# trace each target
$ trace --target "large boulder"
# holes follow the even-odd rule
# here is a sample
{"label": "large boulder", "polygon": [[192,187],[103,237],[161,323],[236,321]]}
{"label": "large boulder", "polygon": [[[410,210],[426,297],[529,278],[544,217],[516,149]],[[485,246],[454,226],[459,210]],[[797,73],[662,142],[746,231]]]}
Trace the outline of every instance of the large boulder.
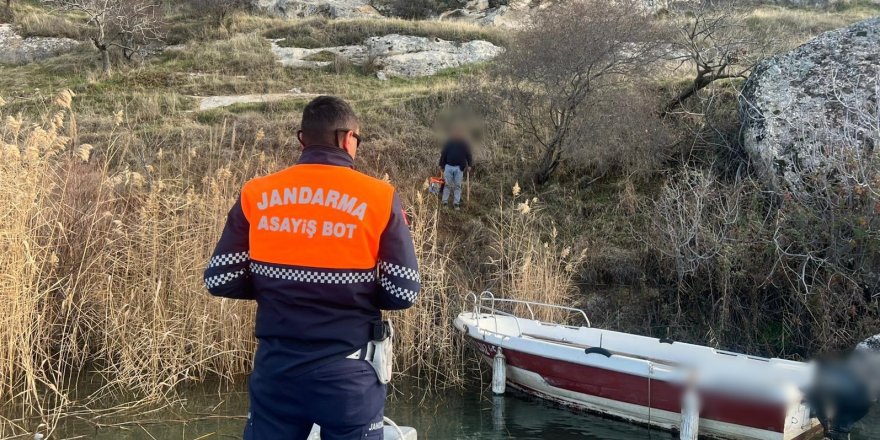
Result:
{"label": "large boulder", "polygon": [[272,41],[272,49],[281,64],[289,67],[308,68],[323,67],[332,64],[319,55],[328,53],[356,64],[369,64],[377,69],[377,76],[382,79],[393,77],[402,77],[409,78],[433,75],[442,70],[494,59],[504,49],[487,41],[477,40],[466,42],[456,42],[439,39],[404,35],[393,34],[384,36],[367,38],[361,45],[356,45],[314,48],[281,47],[278,40]]}
{"label": "large boulder", "polygon": [[461,43],[448,41],[437,38],[428,38],[393,34],[380,37],[371,37],[366,40],[365,45],[369,54],[377,58],[376,62],[381,68],[379,78],[390,77],[404,77],[408,78],[433,75],[442,70],[485,61],[493,59],[501,53],[503,49],[487,41],[477,40]]}
{"label": "large boulder", "polygon": [[258,7],[272,14],[284,17],[293,18],[316,16],[323,16],[329,18],[356,18],[381,17],[380,13],[372,6],[370,0],[255,0]]}
{"label": "large boulder", "polygon": [[0,24],[0,63],[5,64],[19,64],[31,62],[51,57],[63,52],[71,50],[80,44],[77,40],[65,38],[33,37],[23,38],[16,32],[11,24]]}
{"label": "large boulder", "polygon": [[870,130],[870,118],[876,118],[880,75],[880,16],[837,30],[825,33],[790,52],[776,56],[758,64],[744,87],[740,100],[740,113],[744,123],[743,146],[773,189],[784,189],[796,194],[801,190],[806,175],[827,172],[826,176],[834,173],[840,163],[870,154],[880,143],[877,130]]}

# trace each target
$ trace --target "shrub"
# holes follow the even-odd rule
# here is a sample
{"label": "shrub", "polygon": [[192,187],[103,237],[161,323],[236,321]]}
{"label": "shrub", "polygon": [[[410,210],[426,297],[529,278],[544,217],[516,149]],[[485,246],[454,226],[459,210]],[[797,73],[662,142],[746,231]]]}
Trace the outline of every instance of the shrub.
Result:
{"label": "shrub", "polygon": [[634,1],[579,0],[571,2],[554,4],[542,10],[535,15],[530,26],[518,34],[500,63],[496,75],[510,112],[509,121],[519,127],[536,144],[534,181],[539,184],[546,183],[578,143],[585,135],[578,121],[597,92],[643,67],[656,56],[659,40],[653,23]]}

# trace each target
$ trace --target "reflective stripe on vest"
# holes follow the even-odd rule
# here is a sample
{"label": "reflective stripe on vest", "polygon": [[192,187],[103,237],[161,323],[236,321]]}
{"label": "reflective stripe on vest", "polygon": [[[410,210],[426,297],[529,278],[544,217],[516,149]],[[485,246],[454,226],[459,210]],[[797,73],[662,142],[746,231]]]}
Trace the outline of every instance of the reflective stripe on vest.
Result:
{"label": "reflective stripe on vest", "polygon": [[394,190],[390,184],[345,167],[314,164],[300,164],[271,175],[248,182],[242,191],[242,209],[250,225],[250,258],[255,261],[286,265],[333,269],[371,269],[376,267],[380,238],[389,220]]}

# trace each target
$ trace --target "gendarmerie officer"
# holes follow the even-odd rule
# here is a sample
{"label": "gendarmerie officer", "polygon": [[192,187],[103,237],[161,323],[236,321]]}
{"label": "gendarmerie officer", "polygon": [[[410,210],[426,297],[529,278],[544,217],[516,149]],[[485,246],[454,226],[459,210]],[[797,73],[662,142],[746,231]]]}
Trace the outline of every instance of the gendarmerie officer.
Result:
{"label": "gendarmerie officer", "polygon": [[249,181],[243,188],[238,202],[231,209],[223,232],[205,272],[205,284],[213,296],[257,301],[255,333],[259,343],[249,384],[251,407],[244,437],[253,440],[306,439],[314,423],[321,426],[322,439],[381,439],[386,388],[370,363],[376,350],[372,342],[387,337],[380,310],[406,309],[414,303],[420,290],[420,279],[411,235],[395,189],[390,184],[353,170],[353,160],[360,144],[359,121],[351,107],[339,98],[324,96],[312,100],[304,109],[298,138],[304,149],[296,165],[279,172]]}

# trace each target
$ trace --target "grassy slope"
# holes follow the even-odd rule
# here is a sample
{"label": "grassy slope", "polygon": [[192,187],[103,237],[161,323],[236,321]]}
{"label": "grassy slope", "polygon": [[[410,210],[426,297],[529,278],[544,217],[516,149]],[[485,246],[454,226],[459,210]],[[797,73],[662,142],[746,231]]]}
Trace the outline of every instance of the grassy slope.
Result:
{"label": "grassy slope", "polygon": [[[365,37],[393,32],[461,40],[483,38],[504,44],[504,32],[470,26],[428,22],[351,20],[336,22],[314,19],[291,22],[269,17],[237,15],[219,29],[181,9],[173,12],[169,42],[186,44],[182,49],[167,52],[138,66],[119,68],[110,79],[98,75],[98,55],[88,47],[41,63],[15,67],[0,66],[0,94],[9,102],[8,109],[41,116],[59,90],[70,87],[77,95],[76,105],[82,141],[102,145],[102,129],[115,112],[123,110],[129,123],[137,127],[138,138],[130,141],[144,151],[183,149],[206,142],[216,130],[236,131],[242,145],[264,130],[263,150],[291,162],[295,121],[304,100],[237,106],[195,114],[196,96],[286,92],[294,87],[306,93],[337,94],[351,100],[365,118],[366,147],[360,158],[360,168],[378,176],[388,173],[410,201],[421,188],[422,181],[432,172],[438,145],[433,124],[465,79],[479,76],[481,67],[462,69],[423,79],[381,81],[348,66],[320,71],[288,69],[277,64],[264,37],[283,38],[282,44],[316,47],[358,42]],[[638,246],[623,218],[638,216],[629,198],[649,199],[660,182],[649,182],[633,188],[623,180],[610,179],[593,185],[580,185],[572,169],[557,182],[541,189],[526,188],[568,241],[591,251],[584,279],[607,289],[639,284],[644,277],[637,251]],[[483,140],[482,162],[476,171],[470,211],[451,215],[442,225],[446,239],[461,244],[459,267],[468,272],[485,273],[486,254],[481,249],[481,233],[487,226],[484,218],[493,212],[528,165],[518,154],[522,140],[513,132],[498,130],[495,137]],[[782,46],[793,47],[817,34],[878,13],[877,7],[857,6],[825,12],[767,7],[755,10],[747,21],[754,31],[784,35]],[[82,35],[82,25],[76,16],[53,18],[31,1],[16,6],[18,23],[31,35]],[[629,317],[622,321],[619,313],[609,312],[602,320],[645,332],[639,317]],[[647,299],[654,290],[646,289],[636,298],[608,296],[609,311],[628,301]],[[142,166],[135,155],[122,160],[131,167]],[[488,280],[478,279],[467,287],[476,288]]]}
{"label": "grassy slope", "polygon": [[[154,290],[150,276],[168,279],[167,294],[196,309],[205,306],[209,323],[218,320],[220,342],[232,340],[220,373],[246,370],[252,349],[249,322],[231,325],[212,311],[222,303],[191,300],[199,278],[197,265],[212,243],[201,238],[214,235],[237,182],[264,170],[256,156],[268,155],[282,165],[291,163],[296,153],[294,134],[303,99],[267,104],[247,104],[198,113],[196,96],[286,92],[295,87],[303,92],[338,94],[352,101],[363,117],[366,143],[359,157],[358,168],[376,176],[389,175],[419,220],[431,219],[430,207],[417,202],[425,178],[434,172],[439,140],[435,127],[470,80],[479,80],[484,67],[457,69],[429,78],[383,81],[345,64],[323,71],[287,69],[277,64],[264,37],[283,38],[290,44],[315,45],[347,44],[374,35],[397,32],[459,40],[482,38],[504,43],[503,32],[467,26],[424,22],[354,20],[333,23],[322,20],[286,21],[268,17],[236,15],[219,28],[182,9],[171,12],[169,42],[184,45],[137,66],[119,67],[109,79],[99,76],[99,56],[87,45],[75,52],[26,66],[0,66],[0,94],[6,101],[5,116],[20,112],[37,119],[56,110],[52,102],[62,89],[72,89],[80,143],[94,144],[92,165],[110,154],[111,143],[124,153],[113,155],[111,175],[124,168],[152,178],[158,173],[173,190],[157,190],[127,199],[124,193],[100,206],[115,209],[118,203],[139,207],[138,197],[154,196],[182,212],[189,212],[188,189],[207,196],[217,191],[199,188],[213,184],[224,190],[214,199],[200,201],[206,209],[196,218],[179,220],[174,231],[161,232],[166,220],[164,205],[154,212],[157,246],[121,246],[118,253],[129,257],[109,266],[133,276],[118,286],[100,287],[132,301],[143,301],[143,325],[159,332],[197,338],[211,355],[217,348],[210,332],[190,328],[188,319],[155,320],[152,306],[135,289]],[[487,121],[471,189],[471,202],[464,211],[443,213],[438,227],[415,221],[426,273],[437,306],[426,307],[424,298],[415,315],[423,333],[401,326],[402,339],[432,335],[448,346],[452,336],[436,333],[438,318],[458,310],[458,296],[463,289],[499,288],[496,266],[498,207],[511,207],[511,189],[518,180],[524,188],[514,203],[537,198],[530,206],[542,214],[536,238],[533,229],[514,229],[507,241],[552,242],[585,250],[586,260],[579,277],[584,296],[595,324],[637,332],[663,334],[645,313],[667,314],[660,287],[652,284],[645,246],[632,231],[649,223],[642,204],[654,198],[664,181],[663,172],[637,184],[621,177],[608,177],[592,184],[586,170],[571,166],[562,170],[557,180],[542,188],[527,187],[523,178],[531,164],[529,141],[512,130]],[[780,49],[802,43],[816,34],[880,12],[877,8],[858,6],[838,11],[823,12],[766,7],[751,13],[749,27],[782,37]],[[79,17],[54,18],[31,1],[16,3],[16,17],[29,35],[83,35]],[[157,360],[167,351],[164,337],[149,341],[150,334],[129,322],[116,331],[129,336],[134,360],[142,356],[142,346],[152,346]],[[418,344],[399,344],[414,350],[400,356],[412,366],[441,352],[456,356],[455,347]],[[404,373],[435,384],[455,382],[443,368],[430,375],[411,370]],[[781,330],[767,327],[764,346],[750,348],[775,354]],[[172,352],[158,369],[177,381],[177,363]],[[142,260],[163,264],[170,256],[181,268],[139,269]],[[714,336],[678,329],[676,333],[704,343],[718,341]],[[658,78],[659,91],[679,83],[681,78]],[[198,366],[196,377],[215,366],[213,359]],[[86,216],[77,210],[65,223],[74,225]],[[114,128],[114,114],[122,111],[124,129]],[[154,387],[153,378],[140,378],[133,383]],[[551,291],[540,284],[527,286],[534,293]],[[61,255],[61,262],[76,261],[76,255]],[[423,243],[434,239],[438,233],[436,248]],[[183,240],[166,246],[162,239]],[[533,277],[554,281],[553,275]],[[80,209],[91,209],[90,199]]]}

